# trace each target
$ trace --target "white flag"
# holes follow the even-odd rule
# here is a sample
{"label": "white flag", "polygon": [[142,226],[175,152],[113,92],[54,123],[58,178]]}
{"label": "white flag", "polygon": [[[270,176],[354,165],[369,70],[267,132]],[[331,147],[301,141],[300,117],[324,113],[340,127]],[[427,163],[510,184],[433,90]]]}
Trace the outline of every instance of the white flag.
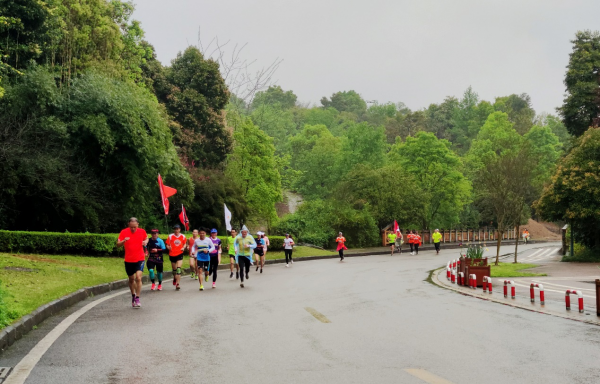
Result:
{"label": "white flag", "polygon": [[231,213],[228,209],[225,203],[224,205],[225,219],[226,228],[229,232],[232,228],[231,223]]}

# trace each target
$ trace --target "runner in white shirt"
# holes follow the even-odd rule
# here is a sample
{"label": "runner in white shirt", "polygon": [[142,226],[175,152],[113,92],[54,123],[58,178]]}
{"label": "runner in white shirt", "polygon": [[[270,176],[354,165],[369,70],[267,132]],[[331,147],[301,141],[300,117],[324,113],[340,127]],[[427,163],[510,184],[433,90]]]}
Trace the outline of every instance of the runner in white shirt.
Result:
{"label": "runner in white shirt", "polygon": [[286,267],[290,267],[289,266],[290,261],[293,264],[292,254],[293,250],[294,242],[290,235],[286,233],[284,241],[284,250],[286,261]]}

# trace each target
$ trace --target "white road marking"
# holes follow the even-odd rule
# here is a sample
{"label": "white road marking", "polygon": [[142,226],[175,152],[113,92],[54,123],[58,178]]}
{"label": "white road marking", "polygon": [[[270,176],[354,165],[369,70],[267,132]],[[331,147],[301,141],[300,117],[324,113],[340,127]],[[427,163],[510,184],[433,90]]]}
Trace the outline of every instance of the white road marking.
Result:
{"label": "white road marking", "polygon": [[[544,288],[544,291],[560,293],[565,294],[565,291],[561,291],[550,289]],[[520,284],[515,282],[515,286],[521,287],[525,288],[530,289],[530,285],[526,285]],[[585,297],[591,298],[595,299],[595,296],[583,295]],[[543,282],[542,282],[542,284],[547,284]]]}
{"label": "white road marking", "polygon": [[562,287],[569,289],[573,289],[585,291],[595,292],[595,289],[593,289],[579,288],[573,285],[572,286],[568,286],[552,283],[548,281],[542,280],[532,280],[533,282],[540,283],[551,286]]}
{"label": "white road marking", "polygon": [[60,323],[41,340],[35,346],[14,368],[12,372],[5,381],[4,384],[23,384],[27,379],[34,368],[41,358],[58,338],[80,317],[91,309],[100,304],[115,297],[129,292],[129,290],[123,290],[123,292],[118,292],[92,302],[83,307],[67,317]]}
{"label": "white road marking", "polygon": [[421,380],[430,384],[451,384],[453,383],[436,375],[423,369],[405,369],[406,372],[420,379]]}

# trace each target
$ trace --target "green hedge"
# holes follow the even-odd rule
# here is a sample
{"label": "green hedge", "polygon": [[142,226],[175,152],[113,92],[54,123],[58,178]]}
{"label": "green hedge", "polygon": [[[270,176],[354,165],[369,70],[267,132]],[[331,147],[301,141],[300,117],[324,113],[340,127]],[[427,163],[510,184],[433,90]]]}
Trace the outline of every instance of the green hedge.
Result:
{"label": "green hedge", "polygon": [[[0,230],[0,252],[38,253],[41,254],[65,254],[99,256],[119,256],[123,254],[123,249],[116,249],[116,242],[118,234],[69,233],[39,232],[10,231]],[[283,237],[279,236],[269,236],[271,246],[268,248],[272,250],[283,250]],[[218,236],[224,243],[226,249],[226,237]],[[168,235],[159,235],[165,241]]]}

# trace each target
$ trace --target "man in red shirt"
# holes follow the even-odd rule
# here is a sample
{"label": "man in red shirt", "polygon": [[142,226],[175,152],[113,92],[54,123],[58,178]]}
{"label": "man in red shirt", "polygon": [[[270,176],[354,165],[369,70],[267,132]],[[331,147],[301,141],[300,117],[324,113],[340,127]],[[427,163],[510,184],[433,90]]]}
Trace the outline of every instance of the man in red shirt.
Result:
{"label": "man in red shirt", "polygon": [[144,247],[148,242],[148,235],[144,229],[138,228],[139,224],[138,220],[134,217],[129,219],[128,227],[120,232],[116,245],[119,247],[123,246],[125,251],[124,263],[126,272],[129,279],[129,285],[132,296],[132,308],[141,308],[140,297],[142,286],[142,276],[144,267],[145,257]]}
{"label": "man in red shirt", "polygon": [[181,228],[177,223],[173,228],[175,232],[168,236],[166,246],[169,251],[169,258],[172,265],[174,279],[172,284],[176,286],[176,290],[180,290],[180,281],[182,270],[182,263],[184,251],[186,249],[187,245],[186,239],[185,235],[181,234]]}

